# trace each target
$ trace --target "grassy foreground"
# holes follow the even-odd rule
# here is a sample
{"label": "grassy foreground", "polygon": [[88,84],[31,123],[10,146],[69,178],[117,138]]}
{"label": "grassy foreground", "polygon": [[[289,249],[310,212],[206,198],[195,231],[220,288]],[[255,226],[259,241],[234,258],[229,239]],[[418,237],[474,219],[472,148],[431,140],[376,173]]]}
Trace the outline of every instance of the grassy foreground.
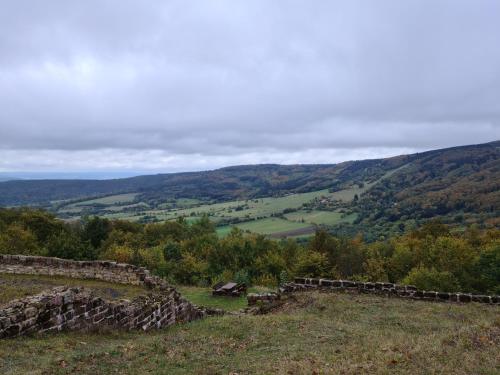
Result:
{"label": "grassy foreground", "polygon": [[376,296],[314,293],[298,296],[296,301],[288,303],[269,315],[215,317],[149,333],[133,332],[120,332],[96,334],[71,333],[0,341],[0,374],[105,374],[109,373],[152,374],[356,374],[363,373],[378,374],[395,373],[418,374],[499,374],[500,367],[500,311],[498,307],[475,304],[457,305],[387,299]]}

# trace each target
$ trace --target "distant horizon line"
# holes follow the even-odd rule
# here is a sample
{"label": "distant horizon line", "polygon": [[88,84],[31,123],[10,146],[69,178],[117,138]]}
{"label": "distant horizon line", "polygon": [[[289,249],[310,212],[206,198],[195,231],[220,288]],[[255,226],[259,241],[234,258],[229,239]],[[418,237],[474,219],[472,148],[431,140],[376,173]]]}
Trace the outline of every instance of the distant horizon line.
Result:
{"label": "distant horizon line", "polygon": [[216,166],[209,168],[191,169],[176,169],[169,171],[154,169],[118,170],[114,169],[108,170],[69,170],[65,171],[57,170],[31,171],[0,171],[0,182],[5,182],[9,180],[33,180],[56,179],[63,179],[102,180],[127,178],[151,175],[183,173],[192,173],[210,171],[227,168],[250,166],[277,165],[281,166],[304,165],[334,165],[352,161],[371,160],[385,159],[398,156],[418,154],[433,151],[443,150],[456,148],[477,146],[500,142],[500,140],[493,140],[493,141],[475,144],[460,145],[441,148],[429,149],[418,152],[402,154],[396,154],[391,156],[379,158],[350,159],[337,162],[327,163],[255,163],[237,164],[221,166]]}

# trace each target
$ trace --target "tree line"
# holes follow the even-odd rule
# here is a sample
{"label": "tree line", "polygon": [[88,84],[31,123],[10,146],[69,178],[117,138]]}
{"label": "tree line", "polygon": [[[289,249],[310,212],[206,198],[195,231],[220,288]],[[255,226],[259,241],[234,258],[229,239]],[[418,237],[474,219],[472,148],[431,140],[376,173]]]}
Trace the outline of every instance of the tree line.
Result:
{"label": "tree line", "polygon": [[245,233],[235,227],[228,236],[220,238],[216,233],[214,224],[206,216],[192,223],[180,218],[175,221],[143,224],[120,220],[110,220],[95,216],[72,222],[65,222],[42,210],[23,208],[19,209],[0,209],[0,253],[51,256],[79,260],[104,259],[144,266],[173,283],[207,286],[220,281],[233,280],[251,285],[276,286],[296,276],[333,278],[366,281],[385,281],[415,285],[423,290],[455,291],[500,294],[500,231],[496,229],[484,230],[472,226],[455,233],[446,225],[438,221],[431,221],[405,234],[370,243],[364,242],[361,234],[353,237],[336,236],[320,229],[306,243],[291,239],[276,241],[262,235]]}

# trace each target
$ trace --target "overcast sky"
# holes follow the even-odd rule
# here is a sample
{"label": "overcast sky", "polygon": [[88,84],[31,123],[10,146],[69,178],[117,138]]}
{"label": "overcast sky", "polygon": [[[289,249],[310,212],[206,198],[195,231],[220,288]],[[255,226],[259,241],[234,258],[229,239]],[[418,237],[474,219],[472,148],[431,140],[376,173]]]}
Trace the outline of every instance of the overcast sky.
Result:
{"label": "overcast sky", "polygon": [[209,169],[228,165],[270,162],[279,163],[331,163],[346,160],[379,157],[449,146],[500,140],[500,1],[471,0],[283,1],[278,0],[132,1],[120,0],[50,1],[3,0],[0,9],[0,171],[171,171]]}

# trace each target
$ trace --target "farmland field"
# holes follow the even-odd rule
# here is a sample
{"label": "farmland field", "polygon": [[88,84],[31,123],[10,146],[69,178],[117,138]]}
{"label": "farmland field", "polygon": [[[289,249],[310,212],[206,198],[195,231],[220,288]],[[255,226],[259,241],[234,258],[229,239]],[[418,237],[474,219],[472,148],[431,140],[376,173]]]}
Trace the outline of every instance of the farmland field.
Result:
{"label": "farmland field", "polygon": [[[290,231],[298,229],[307,228],[311,227],[311,225],[302,223],[294,222],[278,218],[268,218],[250,221],[233,225],[244,231],[248,231],[257,233],[262,234],[271,234]],[[219,234],[228,233],[230,229],[224,229],[231,227],[227,226],[225,227],[221,227]]]}
{"label": "farmland field", "polygon": [[284,216],[287,220],[295,222],[301,222],[320,225],[334,225],[342,222],[346,222],[350,223],[356,218],[356,214],[352,214],[346,215],[339,212],[314,210],[310,211],[300,210],[302,211],[298,211],[286,214]]}
{"label": "farmland field", "polygon": [[300,207],[305,203],[309,202],[315,198],[333,196],[338,193],[330,193],[326,190],[321,190],[313,192],[297,194],[292,194],[282,197],[270,197],[251,200],[242,200],[211,204],[207,204],[185,209],[159,210],[150,210],[145,213],[149,215],[154,215],[165,219],[169,219],[181,216],[185,216],[207,214],[219,217],[239,218],[244,217],[252,218],[269,216],[272,214],[279,213],[288,208],[296,209]]}
{"label": "farmland field", "polygon": [[138,194],[136,193],[130,193],[128,194],[123,194],[108,196],[101,198],[84,201],[74,204],[77,206],[85,206],[95,204],[99,204],[108,205],[128,203],[133,202]]}
{"label": "farmland field", "polygon": [[[305,205],[315,201],[327,200],[344,202],[350,200],[364,189],[356,186],[352,188],[335,192],[323,190],[297,194],[291,194],[280,197],[269,197],[247,200],[240,200],[209,204],[205,204],[197,199],[189,199],[181,198],[173,202],[168,202],[158,205],[159,209],[151,209],[146,203],[138,201],[138,194],[122,194],[68,204],[60,208],[59,212],[77,218],[83,214],[89,214],[88,209],[93,205],[97,205],[97,214],[103,217],[133,221],[139,221],[146,217],[161,221],[174,220],[182,216],[191,223],[206,214],[216,224],[221,223],[217,230],[218,234],[223,236],[230,232],[232,225],[245,231],[249,231],[261,234],[283,237],[299,235],[309,235],[313,233],[315,225],[333,225],[343,222],[351,222],[355,217],[351,215],[346,216],[338,212],[313,210],[307,212],[300,209]],[[271,216],[283,214],[288,210],[300,210],[286,214],[280,218]],[[239,223],[228,225],[223,222],[238,220]]]}
{"label": "farmland field", "polygon": [[112,219],[119,219],[133,221],[162,221],[175,220],[182,216],[191,223],[206,214],[218,227],[217,232],[221,235],[226,235],[230,230],[234,226],[246,231],[279,237],[298,236],[306,236],[313,233],[316,225],[332,226],[342,223],[352,223],[356,218],[356,214],[338,212],[342,205],[349,202],[369,189],[380,180],[391,175],[395,171],[390,171],[379,180],[362,184],[355,184],[347,189],[331,192],[326,189],[304,193],[289,194],[277,197],[269,197],[213,203],[208,203],[198,199],[182,198],[151,204],[141,201],[141,195],[136,193],[114,195],[75,202],[61,202],[58,211],[68,219],[77,219],[85,215],[96,215]]}
{"label": "farmland field", "polygon": [[64,205],[59,209],[59,212],[66,213],[79,213],[87,207],[91,207],[95,205],[103,206],[109,209],[123,209],[125,204],[129,204],[134,202],[137,195],[137,193],[131,193],[127,194],[121,194],[108,196],[100,198],[93,199],[71,203]]}

